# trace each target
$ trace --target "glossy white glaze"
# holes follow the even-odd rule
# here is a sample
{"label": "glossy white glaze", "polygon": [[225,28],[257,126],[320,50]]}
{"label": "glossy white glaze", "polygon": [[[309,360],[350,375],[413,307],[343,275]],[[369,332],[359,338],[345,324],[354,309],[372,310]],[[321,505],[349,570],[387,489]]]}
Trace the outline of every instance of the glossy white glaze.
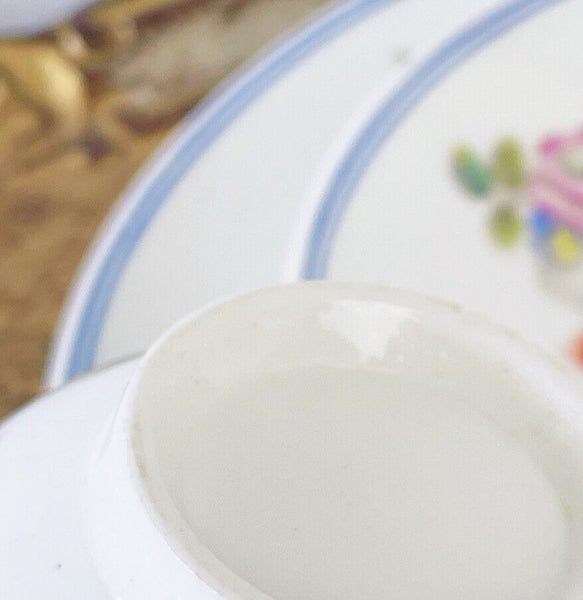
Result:
{"label": "glossy white glaze", "polygon": [[[447,382],[428,381],[374,369],[318,366],[291,369],[255,378],[217,398],[205,400],[194,391],[192,400],[201,406],[188,420],[189,434],[182,440],[177,460],[168,466],[167,489],[189,528],[212,553],[240,577],[277,600],[339,600],[391,598],[418,600],[431,594],[434,599],[453,600],[468,595],[474,600],[511,598],[515,600],[548,600],[562,587],[561,580],[566,576],[570,527],[558,494],[541,468],[515,436],[475,409],[468,393]],[[528,398],[510,398],[516,402],[528,402]],[[526,390],[514,389],[518,397]]]}
{"label": "glossy white glaze", "polygon": [[[164,597],[224,598],[242,600],[339,597],[340,589],[350,597],[377,598],[381,593],[407,598],[488,599],[578,600],[583,588],[583,410],[579,403],[582,382],[567,366],[554,364],[511,337],[454,308],[382,288],[341,284],[311,283],[266,290],[203,310],[170,330],[148,353],[132,382],[90,476],[89,537],[93,561],[114,598],[149,600]],[[314,403],[305,387],[319,390]],[[376,530],[371,534],[371,511],[376,514]],[[366,396],[355,410],[355,396]],[[376,422],[380,430],[366,435]],[[386,539],[392,533],[398,549]],[[341,372],[334,382],[330,372]],[[387,470],[375,477],[382,464]]]}
{"label": "glossy white glaze", "polygon": [[137,361],[134,360],[85,377],[33,402],[3,422],[0,426],[0,595],[3,600],[112,600],[92,563],[88,550],[86,536],[87,494],[86,482],[94,452],[114,415]]}

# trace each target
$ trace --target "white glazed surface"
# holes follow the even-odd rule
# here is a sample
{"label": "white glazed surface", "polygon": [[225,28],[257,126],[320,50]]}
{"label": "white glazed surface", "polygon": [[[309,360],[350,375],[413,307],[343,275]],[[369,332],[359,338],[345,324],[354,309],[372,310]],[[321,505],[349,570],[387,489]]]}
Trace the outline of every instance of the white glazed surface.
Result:
{"label": "white glazed surface", "polygon": [[184,416],[190,431],[179,443],[178,455],[164,468],[167,488],[186,525],[209,550],[238,576],[277,600],[377,599],[385,597],[418,600],[430,592],[435,599],[454,600],[468,595],[474,600],[502,599],[549,600],[565,573],[571,524],[551,483],[527,451],[513,437],[474,410],[468,394],[457,396],[453,388],[372,369],[318,366],[291,369],[243,382],[225,395],[205,400],[195,393],[197,409]]}
{"label": "white glazed surface", "polygon": [[95,448],[118,408],[124,390],[138,363],[134,360],[83,378],[33,402],[0,424],[0,597],[4,600],[112,600],[92,564],[86,541],[87,476]]}
{"label": "white glazed surface", "polygon": [[[551,363],[512,338],[455,309],[378,287],[315,283],[262,291],[207,309],[173,328],[147,355],[133,381],[90,477],[90,547],[96,566],[115,597],[145,600],[164,597],[230,598],[247,600],[348,597],[377,598],[382,591],[402,598],[578,600],[583,592],[583,410],[579,404],[582,383],[568,367]],[[335,402],[353,416],[351,386],[357,396],[366,390],[364,408],[372,406],[379,435],[365,436],[371,414],[322,428],[321,421]],[[306,388],[317,389],[317,384],[299,385],[306,367],[326,379],[326,369],[340,369],[341,387],[329,380],[314,400],[304,396],[304,411],[296,403]],[[386,500],[376,507],[378,535],[359,537],[359,523],[371,526],[370,511],[380,496]],[[311,433],[282,479],[295,437],[311,429]],[[401,472],[391,483],[390,469],[377,478],[365,465],[390,465]],[[393,516],[406,527],[394,535],[398,548],[385,540]],[[383,404],[383,390],[399,390],[406,398]],[[286,418],[278,425],[265,410],[269,405]],[[261,384],[262,377],[275,376],[285,384]],[[423,539],[441,540],[437,551],[424,545]],[[342,499],[324,492],[343,489]],[[459,499],[449,486],[465,490]],[[242,402],[249,410],[228,409]],[[433,504],[425,496],[435,486]],[[393,504],[397,490],[403,503]]]}

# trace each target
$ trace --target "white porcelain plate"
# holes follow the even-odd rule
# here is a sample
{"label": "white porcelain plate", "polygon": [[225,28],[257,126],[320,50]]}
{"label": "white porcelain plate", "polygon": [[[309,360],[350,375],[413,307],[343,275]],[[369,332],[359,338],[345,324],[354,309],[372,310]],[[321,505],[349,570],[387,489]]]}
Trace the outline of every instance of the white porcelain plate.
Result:
{"label": "white porcelain plate", "polygon": [[[510,4],[486,0],[393,1],[389,0],[354,0],[338,6],[250,66],[192,115],[142,172],[106,224],[87,259],[65,309],[47,372],[46,383],[52,387],[92,368],[141,351],[178,317],[217,297],[301,277],[322,277],[374,280],[439,295],[464,303],[528,335],[534,323],[550,323],[543,333],[529,336],[557,348],[577,333],[578,313],[550,295],[545,297],[526,265],[532,253],[524,247],[504,254],[489,246],[482,228],[486,203],[470,203],[452,181],[448,161],[450,146],[461,138],[480,150],[509,130],[528,143],[551,127],[572,127],[581,103],[576,68],[582,43],[575,34],[583,8],[572,1],[522,0]],[[510,295],[517,303],[509,310]]]}

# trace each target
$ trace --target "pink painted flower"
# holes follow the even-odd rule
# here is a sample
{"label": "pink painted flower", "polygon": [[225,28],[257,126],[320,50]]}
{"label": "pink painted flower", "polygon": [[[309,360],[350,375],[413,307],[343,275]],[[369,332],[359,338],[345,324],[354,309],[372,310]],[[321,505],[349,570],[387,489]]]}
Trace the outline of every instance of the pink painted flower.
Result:
{"label": "pink painted flower", "polygon": [[529,186],[530,194],[536,210],[543,211],[559,224],[569,228],[579,233],[583,233],[583,128],[570,135],[562,136],[551,136],[544,139],[538,147],[537,158],[537,165],[529,180]]}

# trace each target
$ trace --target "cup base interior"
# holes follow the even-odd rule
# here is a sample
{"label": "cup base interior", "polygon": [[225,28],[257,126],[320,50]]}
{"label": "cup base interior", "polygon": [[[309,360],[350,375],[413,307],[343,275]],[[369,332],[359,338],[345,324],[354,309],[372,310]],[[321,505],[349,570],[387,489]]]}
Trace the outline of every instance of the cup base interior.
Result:
{"label": "cup base interior", "polygon": [[347,286],[303,285],[262,292],[211,310],[173,332],[149,357],[136,392],[134,446],[142,464],[147,492],[172,546],[192,564],[193,570],[226,597],[251,600],[335,600],[391,598],[449,600],[542,600],[570,598],[579,584],[582,541],[583,422],[573,411],[569,394],[504,336],[449,309],[407,299],[381,289]]}

